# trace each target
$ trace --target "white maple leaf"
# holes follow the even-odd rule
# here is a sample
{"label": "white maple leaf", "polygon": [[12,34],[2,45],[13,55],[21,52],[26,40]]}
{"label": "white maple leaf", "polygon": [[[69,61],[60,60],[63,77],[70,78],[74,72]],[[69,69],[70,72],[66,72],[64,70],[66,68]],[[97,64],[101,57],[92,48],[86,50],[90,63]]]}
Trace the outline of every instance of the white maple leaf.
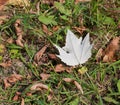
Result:
{"label": "white maple leaf", "polygon": [[56,56],[58,57],[65,63],[70,66],[73,66],[85,63],[90,58],[92,54],[91,55],[91,50],[93,45],[91,43],[90,45],[89,36],[89,32],[83,40],[82,41],[82,37],[78,38],[73,34],[75,33],[73,33],[69,30],[68,29],[66,39],[66,43],[64,47],[62,47],[62,48],[56,45],[54,45],[58,50],[59,51],[59,55]]}

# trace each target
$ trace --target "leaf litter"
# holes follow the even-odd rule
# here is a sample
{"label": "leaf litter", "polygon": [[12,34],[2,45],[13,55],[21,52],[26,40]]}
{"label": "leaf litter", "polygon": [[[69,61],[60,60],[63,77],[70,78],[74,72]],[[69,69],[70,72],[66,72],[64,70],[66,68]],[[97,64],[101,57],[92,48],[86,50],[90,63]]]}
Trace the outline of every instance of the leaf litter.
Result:
{"label": "leaf litter", "polygon": [[119,52],[120,48],[119,42],[120,44],[120,37],[116,37],[114,38],[108,43],[106,48],[105,49],[101,48],[99,49],[97,55],[96,53],[96,58],[97,62],[101,61],[106,62],[113,62],[119,59],[120,58],[119,54],[120,54]]}

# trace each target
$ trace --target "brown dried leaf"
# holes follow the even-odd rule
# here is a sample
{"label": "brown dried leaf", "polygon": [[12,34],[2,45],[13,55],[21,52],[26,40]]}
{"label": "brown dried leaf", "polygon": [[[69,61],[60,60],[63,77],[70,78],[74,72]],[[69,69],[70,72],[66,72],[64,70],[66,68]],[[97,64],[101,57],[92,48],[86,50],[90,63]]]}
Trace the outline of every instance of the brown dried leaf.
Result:
{"label": "brown dried leaf", "polygon": [[119,44],[120,42],[120,37],[115,37],[114,39],[110,41],[106,48],[107,49],[104,49],[100,48],[96,56],[97,63],[98,62],[101,60],[104,62],[112,62],[117,60],[118,58],[117,53],[118,55],[120,48],[119,50],[120,46]]}
{"label": "brown dried leaf", "polygon": [[58,30],[60,27],[58,26],[53,26],[52,29],[54,32]]}
{"label": "brown dried leaf", "polygon": [[57,64],[55,68],[55,72],[62,72],[66,70],[65,66],[62,64]]}
{"label": "brown dried leaf", "polygon": [[21,105],[25,105],[24,98],[22,98],[21,103]]}
{"label": "brown dried leaf", "polygon": [[74,83],[78,90],[80,90],[82,94],[84,93],[82,88],[80,84],[76,81],[74,81]]}
{"label": "brown dried leaf", "polygon": [[17,19],[14,25],[16,32],[16,33],[18,37],[16,41],[16,44],[22,47],[25,45],[21,42],[23,41],[22,37],[24,33],[23,32],[21,25],[21,19]]}
{"label": "brown dried leaf", "polygon": [[75,81],[73,79],[69,78],[63,78],[64,81],[69,83]]}
{"label": "brown dried leaf", "polygon": [[8,77],[3,80],[4,81],[4,85],[5,89],[12,86],[12,84],[20,80],[22,80],[23,77],[21,75],[17,74],[12,74],[12,75]]}
{"label": "brown dried leaf", "polygon": [[45,24],[42,24],[42,28],[44,33],[47,34],[51,36],[52,34],[52,32],[50,32]]}
{"label": "brown dried leaf", "polygon": [[70,78],[63,78],[64,81],[69,83],[73,83],[77,88],[77,89],[81,91],[82,95],[83,94],[83,90],[80,84],[76,81]]}
{"label": "brown dried leaf", "polygon": [[20,80],[22,80],[23,76],[18,74],[12,74],[11,76],[7,77],[7,81],[10,83],[14,83]]}
{"label": "brown dried leaf", "polygon": [[5,89],[12,86],[7,80],[7,79],[2,80],[4,81],[4,87]]}
{"label": "brown dried leaf", "polygon": [[48,54],[49,58],[53,60],[56,60],[57,58],[58,57],[54,54]]}
{"label": "brown dried leaf", "polygon": [[12,63],[11,65],[11,61],[9,61],[5,63],[3,62],[4,63],[0,63],[0,66],[5,67],[3,68],[11,67]]}
{"label": "brown dried leaf", "polygon": [[12,37],[9,38],[9,40],[8,38],[6,42],[10,44],[12,44],[14,41]]}
{"label": "brown dried leaf", "polygon": [[48,45],[46,45],[35,54],[34,59],[35,63],[38,64],[42,56],[46,50]]}
{"label": "brown dried leaf", "polygon": [[83,26],[79,27],[73,27],[73,29],[74,29],[82,35],[83,33],[83,32],[87,29]]}
{"label": "brown dried leaf", "polygon": [[44,82],[46,80],[50,77],[50,74],[41,73],[40,76]]}
{"label": "brown dried leaf", "polygon": [[3,10],[4,6],[7,2],[9,0],[0,0],[0,11]]}
{"label": "brown dried leaf", "polygon": [[119,47],[120,37],[116,37],[110,42],[105,50],[104,54],[105,54],[103,57],[103,62],[111,62],[116,60],[116,53],[119,49],[120,45]]}
{"label": "brown dried leaf", "polygon": [[47,101],[49,101],[53,98],[53,94],[50,94],[46,97],[48,98]]}
{"label": "brown dried leaf", "polygon": [[44,89],[50,91],[50,94],[46,97],[48,97],[48,101],[50,101],[51,100],[53,96],[53,91],[46,85],[41,83],[37,83],[33,85],[30,89],[36,91],[34,90],[38,91],[42,91]]}
{"label": "brown dried leaf", "polygon": [[13,97],[13,101],[18,101],[21,94],[20,92],[16,92],[15,96]]}
{"label": "brown dried leaf", "polygon": [[49,90],[52,94],[52,91],[48,86],[41,83],[37,83],[35,84],[29,89],[34,90],[43,90],[41,89]]}

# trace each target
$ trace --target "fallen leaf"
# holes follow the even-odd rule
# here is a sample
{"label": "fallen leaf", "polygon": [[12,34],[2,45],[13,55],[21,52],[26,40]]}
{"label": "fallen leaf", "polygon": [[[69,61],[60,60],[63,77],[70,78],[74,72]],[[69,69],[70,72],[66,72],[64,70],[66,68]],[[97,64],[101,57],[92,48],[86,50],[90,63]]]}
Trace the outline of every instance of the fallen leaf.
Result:
{"label": "fallen leaf", "polygon": [[104,62],[111,62],[116,61],[119,57],[118,58],[120,46],[119,44],[120,40],[120,37],[116,37],[112,39],[109,43],[105,49],[100,48],[96,56],[97,63],[98,62],[101,60]]}
{"label": "fallen leaf", "polygon": [[25,105],[24,98],[22,98],[21,103],[21,105]]}
{"label": "fallen leaf", "polygon": [[4,81],[4,85],[5,89],[12,86],[12,84],[20,80],[22,80],[23,76],[22,78],[22,75],[16,74],[12,74],[12,75],[8,77],[3,80]]}
{"label": "fallen leaf", "polygon": [[22,37],[24,33],[23,32],[21,25],[21,19],[17,19],[14,25],[16,32],[16,33],[18,37],[16,41],[16,44],[22,47],[25,45],[21,42],[23,41]]}
{"label": "fallen leaf", "polygon": [[57,58],[58,57],[54,54],[48,54],[49,58],[53,60],[56,60]]}
{"label": "fallen leaf", "polygon": [[0,11],[3,10],[4,7],[8,0],[0,0]]}
{"label": "fallen leaf", "polygon": [[4,81],[4,87],[5,89],[12,86],[7,80],[7,79],[2,80]]}
{"label": "fallen leaf", "polygon": [[66,67],[65,69],[65,65],[64,67],[63,64],[57,64],[54,70],[56,71],[54,72],[61,72],[65,71]]}
{"label": "fallen leaf", "polygon": [[7,62],[0,63],[0,66],[5,67],[3,68],[11,67],[12,63],[11,65],[11,61],[7,61]]}
{"label": "fallen leaf", "polygon": [[41,73],[40,76],[44,82],[46,80],[50,77],[50,74]]}
{"label": "fallen leaf", "polygon": [[20,97],[21,93],[20,92],[16,92],[15,96],[13,97],[13,101],[18,101]]}
{"label": "fallen leaf", "polygon": [[15,83],[17,81],[22,80],[23,76],[18,74],[12,74],[11,76],[7,77],[7,81],[10,83]]}
{"label": "fallen leaf", "polygon": [[108,44],[107,48],[105,50],[105,54],[103,58],[103,62],[109,62],[117,60],[116,59],[115,54],[119,49],[119,47],[120,37],[117,37],[113,39],[110,43],[111,44]]}
{"label": "fallen leaf", "polygon": [[54,33],[56,31],[61,27],[57,26],[53,26],[52,29]]}
{"label": "fallen leaf", "polygon": [[36,53],[34,57],[34,60],[36,64],[39,64],[40,60],[41,60],[42,56],[46,50],[48,45],[46,45]]}
{"label": "fallen leaf", "polygon": [[63,78],[64,81],[69,83],[73,83],[77,88],[77,89],[81,91],[82,95],[84,93],[82,88],[80,84],[76,81],[70,78]]}
{"label": "fallen leaf", "polygon": [[73,27],[73,29],[74,29],[82,35],[83,33],[83,32],[87,29],[83,26],[79,27]]}
{"label": "fallen leaf", "polygon": [[91,50],[92,52],[92,46],[94,45],[90,44],[89,37],[89,32],[83,40],[82,41],[82,37],[78,38],[73,34],[75,33],[73,33],[69,30],[68,29],[66,39],[66,43],[64,47],[62,47],[62,48],[54,44],[54,46],[58,49],[59,53],[60,54],[56,56],[59,57],[61,60],[62,61],[68,65],[70,66],[74,66],[83,64],[88,61],[88,60],[91,56],[92,55]]}
{"label": "fallen leaf", "polygon": [[82,88],[80,84],[78,82],[74,81],[74,83],[78,90],[80,90],[82,94],[84,93]]}
{"label": "fallen leaf", "polygon": [[29,89],[34,90],[40,90],[44,89],[49,91],[52,92],[52,91],[48,86],[41,83],[37,83],[35,84]]}
{"label": "fallen leaf", "polygon": [[35,84],[30,88],[33,92],[33,90],[36,91],[43,91],[44,89],[48,91],[50,91],[50,93],[47,97],[49,102],[51,100],[53,96],[53,91],[46,85],[41,83],[37,83]]}
{"label": "fallen leaf", "polygon": [[52,32],[50,32],[45,24],[42,24],[42,28],[44,33],[51,36],[52,34]]}
{"label": "fallen leaf", "polygon": [[68,83],[75,81],[73,79],[69,78],[64,78],[62,79],[66,82],[70,82]]}
{"label": "fallen leaf", "polygon": [[8,38],[6,42],[10,44],[12,44],[14,41],[12,37],[9,38],[9,40]]}

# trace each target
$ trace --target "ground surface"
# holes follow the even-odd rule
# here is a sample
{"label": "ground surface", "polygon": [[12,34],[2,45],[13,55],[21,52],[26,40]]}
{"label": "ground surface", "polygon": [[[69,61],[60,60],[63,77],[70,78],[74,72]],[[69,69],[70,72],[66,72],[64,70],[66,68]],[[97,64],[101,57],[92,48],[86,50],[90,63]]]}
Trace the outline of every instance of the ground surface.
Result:
{"label": "ground surface", "polygon": [[[14,5],[9,5],[0,11],[0,76],[0,105],[65,105],[120,105],[120,62],[119,43],[118,38],[120,34],[120,0],[93,0],[86,2],[86,0],[81,1],[77,0],[74,3],[74,0],[69,0],[58,2],[52,2],[44,0],[41,3],[40,0],[32,1],[28,7],[24,6]],[[53,45],[53,43],[58,45],[62,47],[65,43],[65,37],[68,29],[75,33],[78,37],[85,36],[89,31],[90,35],[90,40],[94,45],[92,51],[92,56],[86,63],[81,66],[73,67],[68,66],[61,61],[56,55],[58,53],[57,49]],[[102,48],[106,51],[102,59],[95,58],[97,53],[100,48]],[[103,62],[106,54],[110,59]],[[109,44],[112,39],[116,40]],[[111,54],[106,52],[112,52],[112,56]],[[116,42],[118,42],[116,47]],[[106,49],[106,44],[108,46]]]}

